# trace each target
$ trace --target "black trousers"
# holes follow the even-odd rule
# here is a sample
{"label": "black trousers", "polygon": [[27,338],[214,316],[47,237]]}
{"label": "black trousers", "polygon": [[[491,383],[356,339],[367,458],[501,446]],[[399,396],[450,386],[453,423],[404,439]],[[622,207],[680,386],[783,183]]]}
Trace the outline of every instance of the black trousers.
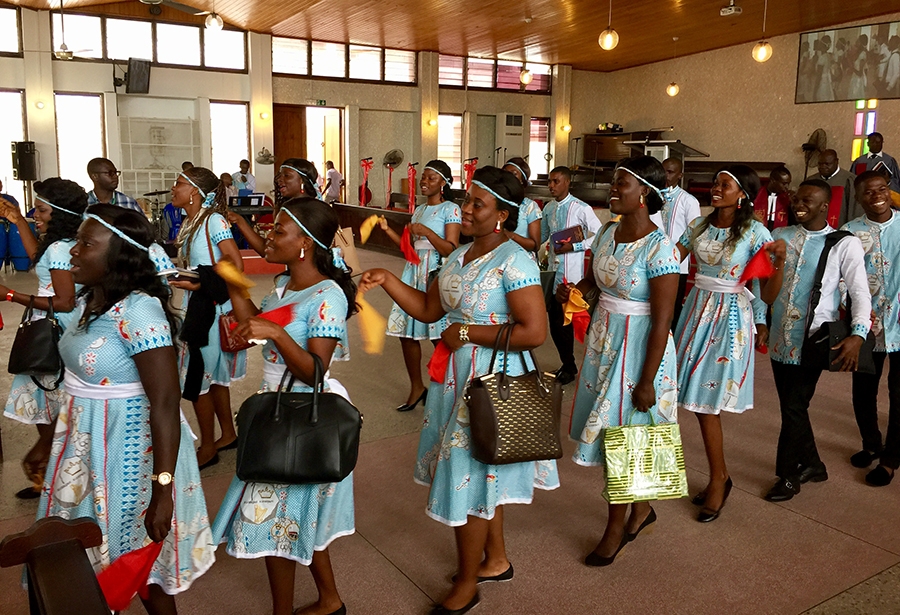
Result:
{"label": "black trousers", "polygon": [[801,365],[792,365],[771,360],[776,388],[779,398],[782,423],[778,441],[776,463],[776,473],[779,478],[798,480],[799,472],[804,468],[821,463],[809,417],[808,409],[816,388],[822,370]]}
{"label": "black trousers", "polygon": [[[881,463],[889,468],[896,469],[900,468],[900,352],[889,353],[873,352],[876,371],[875,375],[854,372],[852,378],[852,394],[854,411],[862,439],[862,445],[865,450],[875,453],[881,453]],[[889,402],[889,418],[886,438],[882,447],[882,436],[878,426],[877,399],[879,385],[885,362],[890,356],[890,368],[888,376]]]}
{"label": "black trousers", "polygon": [[561,362],[564,370],[573,373],[577,373],[577,367],[574,355],[574,331],[572,325],[563,326],[564,316],[563,305],[557,301],[553,300],[550,304],[549,315],[549,326],[552,339],[558,351]]}

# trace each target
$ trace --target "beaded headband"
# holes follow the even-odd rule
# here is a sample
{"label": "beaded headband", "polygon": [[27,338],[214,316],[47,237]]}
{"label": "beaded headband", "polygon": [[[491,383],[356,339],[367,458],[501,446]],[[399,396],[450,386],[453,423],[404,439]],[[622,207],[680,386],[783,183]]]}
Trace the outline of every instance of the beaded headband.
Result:
{"label": "beaded headband", "polygon": [[97,215],[88,213],[83,217],[86,219],[91,219],[96,221],[108,229],[113,233],[128,243],[141,250],[149,253],[149,247],[145,246],[141,244]]}
{"label": "beaded headband", "polygon": [[52,203],[40,195],[36,194],[35,197],[38,200],[43,202],[53,208],[68,214],[80,217],[82,215],[75,212]]}
{"label": "beaded headband", "polygon": [[501,196],[482,182],[477,180],[473,180],[473,184],[478,186],[492,195],[498,200],[518,209],[521,205],[512,201]]}

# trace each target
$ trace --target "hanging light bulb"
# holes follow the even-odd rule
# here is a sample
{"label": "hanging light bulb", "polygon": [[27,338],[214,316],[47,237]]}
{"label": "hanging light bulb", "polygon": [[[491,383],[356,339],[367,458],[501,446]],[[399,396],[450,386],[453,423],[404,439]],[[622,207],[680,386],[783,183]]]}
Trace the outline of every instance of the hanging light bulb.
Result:
{"label": "hanging light bulb", "polygon": [[666,89],[666,93],[671,97],[675,96],[679,93],[680,89],[678,85],[674,81],[668,85]]}
{"label": "hanging light bulb", "polygon": [[762,31],[763,39],[755,45],[752,51],[752,56],[754,60],[760,63],[766,62],[772,57],[773,53],[772,47],[765,38],[765,31],[767,11],[767,0],[765,0]]}
{"label": "hanging light bulb", "polygon": [[205,25],[206,29],[211,30],[222,30],[224,23],[221,17],[217,13],[213,12],[206,16]]}
{"label": "hanging light bulb", "polygon": [[619,34],[611,27],[611,22],[612,0],[610,0],[609,19],[608,26],[600,35],[598,39],[598,43],[601,48],[605,50],[611,50],[615,48],[619,41]]}
{"label": "hanging light bulb", "polygon": [[527,68],[523,67],[520,73],[519,78],[520,83],[524,86],[527,86],[532,83],[533,79],[533,73],[529,70]]}

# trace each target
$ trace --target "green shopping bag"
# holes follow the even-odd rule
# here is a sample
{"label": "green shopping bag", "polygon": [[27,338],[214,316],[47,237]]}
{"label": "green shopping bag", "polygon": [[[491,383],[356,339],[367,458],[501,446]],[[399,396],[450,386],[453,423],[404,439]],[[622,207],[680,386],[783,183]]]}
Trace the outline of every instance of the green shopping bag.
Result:
{"label": "green shopping bag", "polygon": [[[689,494],[680,431],[678,423],[655,424],[652,413],[648,413],[650,424],[636,425],[630,424],[606,429],[604,435],[606,470],[606,486],[603,496],[612,504],[618,504],[685,497]],[[634,418],[635,410],[629,419]]]}

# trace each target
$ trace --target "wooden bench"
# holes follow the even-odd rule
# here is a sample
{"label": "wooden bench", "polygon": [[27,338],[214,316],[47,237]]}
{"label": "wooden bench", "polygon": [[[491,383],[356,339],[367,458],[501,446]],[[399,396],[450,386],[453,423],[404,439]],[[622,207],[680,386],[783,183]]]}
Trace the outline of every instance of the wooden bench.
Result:
{"label": "wooden bench", "polygon": [[9,567],[24,564],[27,572],[30,610],[31,615],[111,615],[85,550],[102,544],[102,534],[99,526],[90,518],[66,520],[56,516],[37,520],[27,531],[5,537],[0,544],[0,567]]}

